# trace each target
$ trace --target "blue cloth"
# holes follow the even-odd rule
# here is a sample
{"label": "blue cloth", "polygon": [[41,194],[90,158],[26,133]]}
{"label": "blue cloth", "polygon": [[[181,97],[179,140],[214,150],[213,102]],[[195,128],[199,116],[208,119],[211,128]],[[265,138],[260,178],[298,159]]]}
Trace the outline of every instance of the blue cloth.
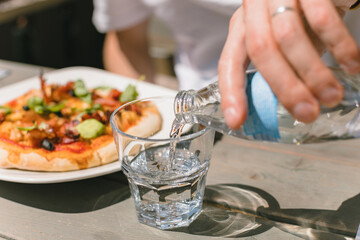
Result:
{"label": "blue cloth", "polygon": [[247,90],[248,104],[248,114],[247,119],[244,125],[244,131],[247,136],[251,135],[255,139],[259,140],[276,141],[280,138],[278,122],[277,115],[277,99],[273,93],[271,89],[265,80],[258,71],[254,74],[247,74],[248,82]]}

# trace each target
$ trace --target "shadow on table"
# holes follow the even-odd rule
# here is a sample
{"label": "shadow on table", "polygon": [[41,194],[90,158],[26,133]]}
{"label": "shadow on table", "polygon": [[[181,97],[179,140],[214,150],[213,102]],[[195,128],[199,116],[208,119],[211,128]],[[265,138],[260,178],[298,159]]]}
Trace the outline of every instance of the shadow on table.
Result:
{"label": "shadow on table", "polygon": [[191,234],[198,235],[219,237],[236,238],[256,235],[268,230],[273,226],[262,223],[258,223],[257,209],[261,207],[275,209],[279,209],[279,205],[275,198],[266,192],[260,189],[248,186],[237,184],[223,184],[221,185],[211,185],[206,187],[204,199],[203,210],[199,216],[189,227],[176,229],[171,231],[179,231]]}
{"label": "shadow on table", "polygon": [[0,181],[0,197],[28,206],[49,211],[67,213],[77,213],[93,211],[107,207],[122,201],[130,197],[130,192],[126,178],[121,171],[104,176],[85,180],[71,182],[51,184],[25,184],[6,182]]}
{"label": "shadow on table", "polygon": [[[325,239],[338,240],[344,240],[348,237],[354,238],[360,223],[360,194],[353,197],[343,202],[337,210],[309,209],[281,209],[276,199],[263,190],[249,186],[236,184],[207,185],[204,199],[203,210],[199,217],[188,227],[171,230],[196,235],[219,237],[236,238],[258,235],[274,227],[304,239],[319,240]],[[68,213],[75,213],[88,212],[104,208],[130,198],[130,192],[126,178],[121,171],[105,176],[84,180],[65,183],[49,184],[23,184],[0,181],[0,197],[28,206],[49,211]]]}
{"label": "shadow on table", "polygon": [[261,217],[271,220],[275,226],[284,231],[288,232],[297,233],[294,235],[308,239],[320,240],[324,239],[339,240],[349,239],[344,237],[355,238],[360,222],[360,194],[359,194],[343,202],[337,210],[311,209],[282,209],[274,210],[270,208],[259,208],[258,212]]}
{"label": "shadow on table", "polygon": [[236,184],[223,184],[217,185],[207,186],[205,196],[203,210],[199,217],[188,227],[174,230],[196,235],[233,238],[238,238],[257,235],[274,227],[304,239],[319,240],[327,239],[336,240],[344,240],[348,237],[354,238],[360,223],[360,194],[343,202],[339,208],[335,211],[330,210],[300,209],[281,209],[275,198],[262,190],[248,186]]}

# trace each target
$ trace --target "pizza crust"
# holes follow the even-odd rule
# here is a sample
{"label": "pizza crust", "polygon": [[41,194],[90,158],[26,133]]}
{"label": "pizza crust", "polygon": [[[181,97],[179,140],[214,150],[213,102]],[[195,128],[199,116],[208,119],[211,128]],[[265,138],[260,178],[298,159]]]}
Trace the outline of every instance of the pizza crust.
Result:
{"label": "pizza crust", "polygon": [[150,108],[146,113],[145,111],[144,115],[140,121],[134,126],[129,128],[126,132],[127,134],[139,137],[144,137],[142,138],[148,137],[153,135],[161,129],[162,121],[160,114],[156,111],[155,113],[153,107],[150,111]]}
{"label": "pizza crust", "polygon": [[[20,161],[16,165],[16,167],[28,170],[45,171],[66,171],[77,170],[82,169],[80,165],[75,161],[71,161],[66,158],[55,158],[50,161],[49,162],[47,158],[36,153],[29,153],[25,154],[20,154]],[[88,160],[87,166],[88,168],[100,165],[100,159],[94,154],[93,158]]]}
{"label": "pizza crust", "polygon": [[8,161],[8,157],[9,153],[7,150],[0,148],[0,167],[3,168],[11,168],[11,166]]}
{"label": "pizza crust", "polygon": [[[92,157],[86,157],[86,164],[82,161],[78,161],[73,158],[73,159],[61,157],[55,157],[50,160],[46,157],[47,153],[41,154],[34,152],[28,152],[22,153],[20,149],[16,149],[12,148],[11,150],[4,149],[2,145],[0,148],[0,168],[15,168],[24,170],[39,171],[48,171],[57,172],[77,170],[84,169],[84,164],[88,168],[101,165],[100,157],[95,154],[92,155]],[[60,156],[63,154],[59,154]]]}
{"label": "pizza crust", "polygon": [[107,164],[115,161],[118,159],[118,155],[115,144],[113,141],[112,143],[108,144],[108,145],[97,150],[96,153],[98,156],[101,162],[101,165]]}

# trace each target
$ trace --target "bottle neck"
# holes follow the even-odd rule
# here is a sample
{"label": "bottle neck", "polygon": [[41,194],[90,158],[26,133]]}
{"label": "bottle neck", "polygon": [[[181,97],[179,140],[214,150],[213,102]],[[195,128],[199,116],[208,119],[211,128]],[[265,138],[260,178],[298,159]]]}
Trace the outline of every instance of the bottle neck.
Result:
{"label": "bottle neck", "polygon": [[195,105],[196,91],[192,90],[181,90],[176,96],[174,102],[174,111],[177,121],[180,122],[188,123],[193,121],[194,120],[191,113],[196,110],[199,107]]}
{"label": "bottle neck", "polygon": [[207,86],[207,87],[203,88],[198,91],[192,90],[180,91],[176,96],[174,102],[174,109],[175,115],[178,121],[181,121],[186,123],[190,123],[197,122],[196,113],[200,111],[208,105],[211,104],[219,104],[221,98],[217,82]]}

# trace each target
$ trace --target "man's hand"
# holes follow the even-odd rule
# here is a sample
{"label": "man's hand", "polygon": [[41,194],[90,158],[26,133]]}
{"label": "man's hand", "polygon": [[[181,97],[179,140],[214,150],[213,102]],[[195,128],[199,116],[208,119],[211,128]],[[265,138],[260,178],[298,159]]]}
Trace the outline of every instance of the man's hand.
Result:
{"label": "man's hand", "polygon": [[343,97],[343,88],[332,73],[324,64],[319,55],[325,48],[329,50],[344,70],[349,73],[356,73],[360,71],[360,54],[359,49],[355,41],[349,33],[334,5],[328,0],[244,0],[243,5],[233,16],[230,23],[229,33],[219,63],[219,85],[222,98],[222,106],[227,124],[232,128],[236,129],[244,123],[247,115],[247,102],[245,92],[245,71],[250,60],[267,81],[274,92],[283,105],[297,120],[307,123],[314,121],[320,112],[320,104],[326,107],[332,107],[337,105]]}

